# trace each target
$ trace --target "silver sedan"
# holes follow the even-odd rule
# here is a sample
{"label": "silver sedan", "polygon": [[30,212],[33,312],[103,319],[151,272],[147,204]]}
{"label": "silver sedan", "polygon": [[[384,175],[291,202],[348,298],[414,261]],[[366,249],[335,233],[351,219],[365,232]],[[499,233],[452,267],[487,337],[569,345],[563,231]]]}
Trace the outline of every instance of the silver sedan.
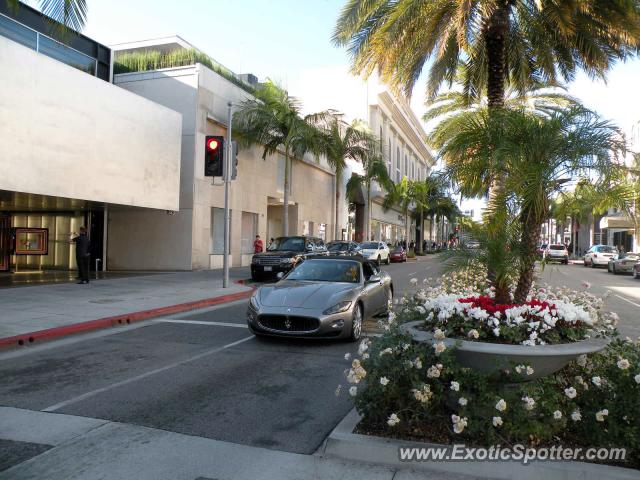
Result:
{"label": "silver sedan", "polygon": [[304,261],[275,284],[261,286],[254,293],[250,300],[247,314],[249,329],[256,335],[295,337],[334,338],[355,341],[361,338],[363,319],[389,311],[393,296],[393,287],[391,278],[386,272],[380,271],[374,263],[357,257],[321,257]]}

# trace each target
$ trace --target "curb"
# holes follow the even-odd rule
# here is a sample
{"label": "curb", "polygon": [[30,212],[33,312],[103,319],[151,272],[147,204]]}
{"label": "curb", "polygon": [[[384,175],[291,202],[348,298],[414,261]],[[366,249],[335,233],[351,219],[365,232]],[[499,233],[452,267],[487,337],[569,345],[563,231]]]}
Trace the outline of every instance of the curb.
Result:
{"label": "curb", "polygon": [[612,480],[631,480],[640,478],[640,471],[619,467],[574,461],[551,462],[539,461],[525,465],[517,461],[435,461],[431,460],[411,461],[399,461],[399,447],[420,448],[446,448],[452,446],[420,442],[414,442],[352,433],[361,418],[354,408],[335,428],[326,440],[324,448],[324,456],[338,458],[345,460],[371,463],[422,471],[434,471],[468,475],[477,478],[482,477],[508,480],[516,478],[520,480],[538,480],[542,478],[546,480],[599,480],[604,478]]}
{"label": "curb", "polygon": [[[48,340],[79,333],[83,333],[104,328],[122,326],[156,317],[199,309],[243,299],[250,297],[253,292],[253,287],[251,290],[184,303],[117,315],[73,324],[20,334],[15,336],[0,338],[0,349],[15,346],[31,345],[38,341]],[[241,280],[233,283],[243,284]]]}

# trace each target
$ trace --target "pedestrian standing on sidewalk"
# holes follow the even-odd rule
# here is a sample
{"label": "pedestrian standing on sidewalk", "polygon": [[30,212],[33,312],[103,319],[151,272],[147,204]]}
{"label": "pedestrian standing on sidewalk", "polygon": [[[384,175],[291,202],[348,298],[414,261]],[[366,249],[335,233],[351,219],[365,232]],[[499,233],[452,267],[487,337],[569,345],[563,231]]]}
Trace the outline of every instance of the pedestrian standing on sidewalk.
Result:
{"label": "pedestrian standing on sidewalk", "polygon": [[262,253],[263,251],[263,242],[258,234],[256,237],[253,243],[254,251],[254,253]]}
{"label": "pedestrian standing on sidewalk", "polygon": [[71,241],[76,244],[76,261],[78,269],[79,279],[78,284],[89,284],[89,264],[90,260],[89,245],[89,240],[85,226],[81,226],[79,230],[79,235],[75,236]]}

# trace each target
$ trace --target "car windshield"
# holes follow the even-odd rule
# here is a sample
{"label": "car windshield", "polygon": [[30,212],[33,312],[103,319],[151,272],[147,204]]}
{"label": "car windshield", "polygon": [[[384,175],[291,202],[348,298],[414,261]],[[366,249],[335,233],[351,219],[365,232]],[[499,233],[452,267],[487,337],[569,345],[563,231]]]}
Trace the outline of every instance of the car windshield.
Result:
{"label": "car windshield", "polygon": [[304,238],[300,237],[277,237],[268,249],[268,251],[295,251],[300,252],[304,251],[305,247],[305,242]]}
{"label": "car windshield", "polygon": [[378,249],[378,243],[374,242],[368,242],[362,244],[362,249]]}
{"label": "car windshield", "polygon": [[637,260],[640,258],[640,254],[636,253],[625,253],[623,258],[626,260]]}
{"label": "car windshield", "polygon": [[403,252],[403,248],[399,246],[398,246],[394,248],[392,252],[395,253],[401,253]]}
{"label": "car windshield", "polygon": [[287,280],[306,281],[333,282],[359,283],[360,279],[360,270],[358,262],[349,261],[315,260],[307,260],[296,267],[286,278]]}
{"label": "car windshield", "polygon": [[597,248],[598,253],[599,252],[608,253],[617,253],[617,251],[614,247],[610,246],[601,246]]}
{"label": "car windshield", "polygon": [[346,242],[332,242],[327,245],[328,250],[331,251],[335,251],[348,250],[349,244]]}
{"label": "car windshield", "polygon": [[565,246],[563,245],[551,245],[550,244],[549,249],[554,250],[564,250],[565,248]]}

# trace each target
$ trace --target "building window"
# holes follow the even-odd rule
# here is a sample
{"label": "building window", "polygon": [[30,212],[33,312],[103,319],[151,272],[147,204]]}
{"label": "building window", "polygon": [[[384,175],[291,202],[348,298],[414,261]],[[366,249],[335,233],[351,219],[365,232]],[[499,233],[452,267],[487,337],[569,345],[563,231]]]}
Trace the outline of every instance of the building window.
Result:
{"label": "building window", "polygon": [[243,210],[242,214],[241,237],[241,250],[242,254],[252,254],[254,251],[253,246],[253,242],[258,232],[258,214],[249,212],[244,212]]}
{"label": "building window", "polygon": [[387,163],[387,167],[389,175],[391,175],[392,163],[392,154],[391,143],[391,139],[388,139],[388,148]]}
{"label": "building window", "polygon": [[[210,254],[224,254],[224,209],[212,207],[211,212],[210,247]],[[230,232],[231,230],[232,218],[230,210]]]}
{"label": "building window", "polygon": [[318,226],[318,232],[317,236],[323,240],[326,240],[326,224],[324,223],[320,223]]}

